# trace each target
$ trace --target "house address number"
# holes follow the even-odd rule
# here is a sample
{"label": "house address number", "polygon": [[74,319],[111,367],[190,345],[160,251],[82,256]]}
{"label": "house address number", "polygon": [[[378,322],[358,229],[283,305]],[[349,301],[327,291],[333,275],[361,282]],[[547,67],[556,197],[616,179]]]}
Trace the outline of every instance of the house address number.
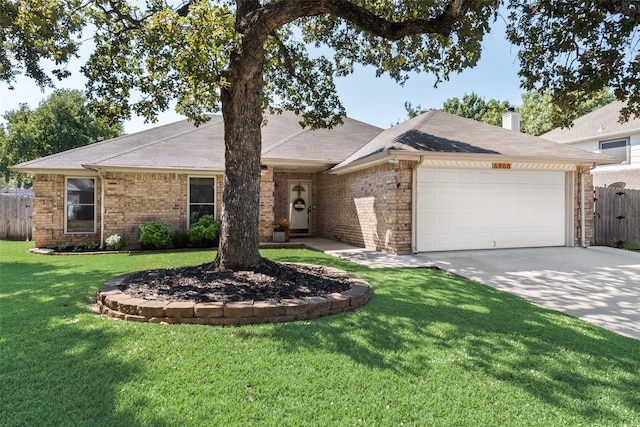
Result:
{"label": "house address number", "polygon": [[492,169],[511,169],[512,164],[510,163],[492,163]]}

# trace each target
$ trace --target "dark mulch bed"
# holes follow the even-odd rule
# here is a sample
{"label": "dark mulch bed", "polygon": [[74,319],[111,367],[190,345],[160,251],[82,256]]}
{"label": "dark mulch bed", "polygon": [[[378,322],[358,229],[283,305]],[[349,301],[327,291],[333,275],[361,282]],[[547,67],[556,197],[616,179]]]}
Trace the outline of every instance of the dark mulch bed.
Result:
{"label": "dark mulch bed", "polygon": [[151,300],[172,302],[177,301],[216,302],[277,300],[303,297],[320,296],[349,289],[352,285],[352,279],[345,274],[321,266],[297,264],[268,262],[268,267],[257,271],[210,271],[211,264],[196,266],[141,271],[130,275],[124,279],[119,288],[122,292],[133,297]]}

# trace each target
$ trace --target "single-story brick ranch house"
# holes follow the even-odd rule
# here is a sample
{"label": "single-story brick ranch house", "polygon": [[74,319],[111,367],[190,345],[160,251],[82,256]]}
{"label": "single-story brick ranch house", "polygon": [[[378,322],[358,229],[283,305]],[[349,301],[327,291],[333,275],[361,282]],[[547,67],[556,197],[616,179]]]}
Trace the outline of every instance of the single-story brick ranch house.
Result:
{"label": "single-story brick ranch house", "polygon": [[[262,242],[272,240],[272,223],[282,218],[290,219],[292,236],[323,237],[395,254],[428,251],[579,245],[589,241],[592,216],[592,178],[589,170],[598,165],[616,163],[615,159],[506,129],[436,111],[430,111],[386,130],[347,118],[342,126],[329,130],[307,130],[300,127],[298,117],[292,113],[266,116],[263,137],[259,228]],[[123,234],[129,247],[136,247],[138,227],[148,220],[163,220],[175,230],[186,230],[194,217],[208,213],[219,216],[222,177],[225,168],[222,118],[214,115],[209,122],[197,128],[185,120],[16,165],[12,169],[32,175],[34,192],[33,236],[37,247],[63,243],[100,243],[111,234]],[[506,115],[507,124],[517,117]]]}

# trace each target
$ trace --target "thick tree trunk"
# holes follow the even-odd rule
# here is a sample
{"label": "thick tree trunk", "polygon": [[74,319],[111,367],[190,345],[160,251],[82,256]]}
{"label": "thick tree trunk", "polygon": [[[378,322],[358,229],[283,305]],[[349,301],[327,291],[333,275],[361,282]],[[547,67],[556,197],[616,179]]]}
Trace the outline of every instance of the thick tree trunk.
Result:
{"label": "thick tree trunk", "polygon": [[220,244],[218,254],[214,264],[217,269],[232,270],[254,270],[260,266],[264,266],[264,262],[259,252],[259,231],[258,227],[259,213],[261,141],[262,107],[261,109],[263,82],[262,72],[264,61],[263,41],[256,35],[250,33],[245,35],[243,42],[243,49],[232,57],[227,77],[231,85],[222,91],[222,109],[224,121],[225,145],[225,173],[223,184]]}
{"label": "thick tree trunk", "polygon": [[236,0],[236,31],[242,35],[241,45],[231,56],[229,67],[223,75],[230,86],[222,90],[221,96],[225,135],[225,170],[222,204],[220,245],[214,268],[237,271],[244,270],[269,269],[268,264],[259,254],[259,211],[263,72],[265,60],[264,43],[268,35],[276,29],[300,17],[330,14],[344,18],[383,37],[398,39],[408,35],[429,32],[447,34],[458,18],[463,15],[471,4],[471,0],[451,0],[442,14],[431,20],[414,19],[398,24],[377,17],[364,8],[344,0],[333,0],[262,2],[258,0]]}

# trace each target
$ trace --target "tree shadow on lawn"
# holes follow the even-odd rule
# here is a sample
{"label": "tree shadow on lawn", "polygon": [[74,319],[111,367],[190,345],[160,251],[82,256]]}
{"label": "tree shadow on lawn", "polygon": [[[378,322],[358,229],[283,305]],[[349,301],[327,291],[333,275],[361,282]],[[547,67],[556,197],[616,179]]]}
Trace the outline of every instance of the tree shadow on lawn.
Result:
{"label": "tree shadow on lawn", "polygon": [[95,298],[96,288],[112,274],[108,271],[96,270],[83,273],[66,271],[57,260],[48,260],[43,257],[36,262],[11,262],[2,264],[2,283],[0,287],[0,410],[5,425],[135,425],[135,414],[116,412],[116,399],[123,384],[127,383],[142,368],[110,351],[111,343],[125,338],[127,328],[102,327],[101,320],[88,311],[87,305]]}
{"label": "tree shadow on lawn", "polygon": [[[346,355],[358,364],[395,371],[421,378],[430,370],[452,368],[481,374],[522,389],[538,400],[586,417],[604,417],[616,425],[629,421],[618,417],[623,411],[614,412],[602,402],[602,395],[615,394],[628,413],[637,414],[640,407],[640,342],[614,333],[563,314],[536,306],[520,298],[441,272],[425,269],[389,269],[373,270],[341,261],[328,264],[358,274],[372,285],[373,297],[369,303],[354,312],[315,320],[309,326],[296,323],[276,325],[272,335],[282,341],[284,350],[294,353],[306,351],[310,348]],[[242,332],[250,335],[254,332],[247,329]],[[323,257],[317,262],[327,264]]]}

